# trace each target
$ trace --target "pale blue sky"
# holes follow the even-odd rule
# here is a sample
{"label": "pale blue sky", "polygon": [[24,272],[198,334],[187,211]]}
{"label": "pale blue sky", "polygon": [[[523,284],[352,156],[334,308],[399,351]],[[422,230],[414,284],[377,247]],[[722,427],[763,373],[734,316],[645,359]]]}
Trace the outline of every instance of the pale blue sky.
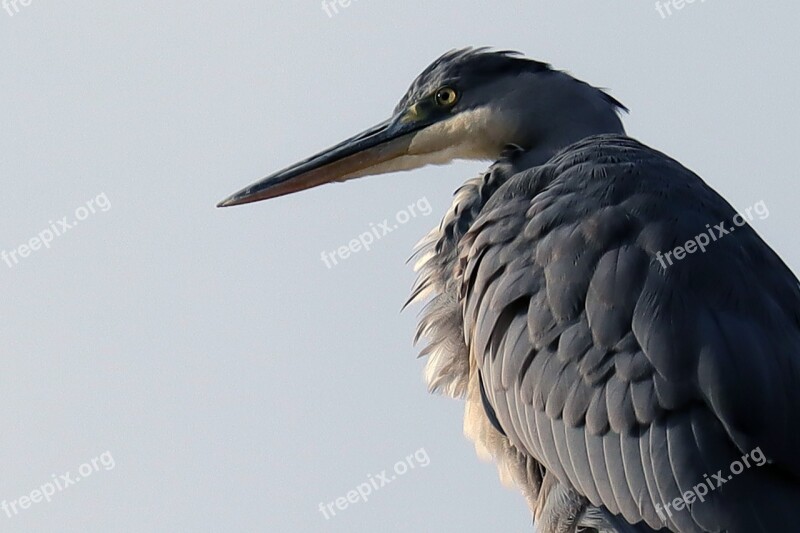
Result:
{"label": "pale blue sky", "polygon": [[[800,266],[797,205],[798,14],[796,1],[699,0],[663,19],[652,2],[358,0],[330,18],[318,2],[33,2],[11,15],[0,9],[0,122],[4,125],[0,151],[0,252],[14,250],[103,194],[112,207],[89,214],[49,244],[8,265],[0,259],[1,412],[0,500],[13,501],[108,451],[115,463],[10,517],[0,510],[0,531],[179,531],[416,532],[529,531],[530,516],[520,495],[501,486],[492,465],[479,461],[461,431],[462,403],[427,394],[412,339],[417,309],[399,313],[415,276],[405,262],[413,245],[444,213],[457,186],[487,165],[467,163],[351,182],[242,208],[215,210],[214,203],[254,180],[385,118],[417,73],[439,54],[455,46],[488,45],[521,51],[605,88],[632,109],[625,121],[630,134],[691,166],[740,209],[765,201],[771,216],[753,224],[796,272]],[[373,245],[328,270],[320,257],[424,197],[433,213],[412,218]],[[422,448],[430,460],[326,521],[319,508]]]}

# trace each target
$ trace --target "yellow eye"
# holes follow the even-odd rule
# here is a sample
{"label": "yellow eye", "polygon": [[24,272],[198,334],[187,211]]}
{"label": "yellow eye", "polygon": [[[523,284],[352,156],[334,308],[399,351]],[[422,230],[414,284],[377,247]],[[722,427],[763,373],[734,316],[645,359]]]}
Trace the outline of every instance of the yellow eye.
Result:
{"label": "yellow eye", "polygon": [[438,106],[443,107],[450,107],[454,105],[458,99],[458,94],[453,88],[447,87],[442,88],[438,89],[435,95],[435,101]]}

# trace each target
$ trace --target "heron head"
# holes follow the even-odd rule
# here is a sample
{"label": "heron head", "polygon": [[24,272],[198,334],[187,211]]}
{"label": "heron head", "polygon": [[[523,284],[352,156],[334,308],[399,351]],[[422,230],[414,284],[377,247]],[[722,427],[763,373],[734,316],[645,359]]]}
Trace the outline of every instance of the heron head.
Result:
{"label": "heron head", "polygon": [[219,207],[243,204],[281,196],[331,182],[341,182],[360,177],[413,169],[432,164],[445,164],[457,159],[497,160],[508,145],[517,146],[535,155],[542,163],[562,148],[591,134],[624,132],[618,113],[624,107],[604,92],[551,68],[548,64],[520,57],[515,52],[491,51],[484,47],[450,51],[437,59],[420,74],[400,101],[389,119],[315,155],[254,183],[219,203]]}

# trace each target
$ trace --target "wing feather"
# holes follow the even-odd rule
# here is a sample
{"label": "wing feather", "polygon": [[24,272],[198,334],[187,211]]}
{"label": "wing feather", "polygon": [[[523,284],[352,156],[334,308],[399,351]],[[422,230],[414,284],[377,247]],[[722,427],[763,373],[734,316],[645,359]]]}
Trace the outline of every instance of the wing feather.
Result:
{"label": "wing feather", "polygon": [[[800,401],[800,283],[748,225],[710,244],[706,250],[667,265],[663,254],[722,221],[733,220],[734,210],[697,176],[665,156],[623,136],[604,136],[580,142],[542,167],[518,173],[494,194],[459,244],[458,278],[466,342],[480,372],[488,399],[512,444],[593,504],[632,524],[643,522],[656,529],[665,526],[677,532],[712,531],[748,531],[743,524],[757,528],[778,525],[777,519],[757,515],[757,505],[737,502],[744,497],[770,508],[774,517],[784,517],[800,503],[800,436],[796,430]],[[758,445],[770,462],[681,510],[663,511],[700,483]]]}

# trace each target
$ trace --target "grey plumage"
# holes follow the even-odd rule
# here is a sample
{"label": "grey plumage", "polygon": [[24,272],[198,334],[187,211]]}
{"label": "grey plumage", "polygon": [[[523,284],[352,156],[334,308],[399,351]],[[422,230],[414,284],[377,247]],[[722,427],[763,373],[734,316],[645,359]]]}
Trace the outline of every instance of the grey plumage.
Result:
{"label": "grey plumage", "polygon": [[[535,529],[544,533],[592,530],[603,532],[768,532],[790,528],[800,499],[800,437],[797,426],[800,395],[800,286],[792,272],[746,223],[706,248],[666,267],[659,255],[734,217],[736,211],[696,175],[672,159],[626,136],[617,114],[625,108],[606,93],[542,63],[484,49],[467,49],[446,53],[423,72],[400,102],[391,121],[245,189],[221,204],[232,205],[280,195],[320,184],[319,169],[328,169],[335,181],[465,157],[491,157],[496,161],[486,173],[463,184],[443,220],[419,245],[415,255],[419,277],[409,301],[426,301],[416,336],[429,342],[421,354],[427,358],[426,379],[431,390],[466,399],[465,431],[481,453],[495,458],[503,477],[521,488],[534,515]],[[743,471],[684,507],[672,504],[722,471],[754,449],[762,451],[766,463]],[[355,147],[374,158],[340,171]],[[393,167],[383,156],[388,147],[398,150]]]}
{"label": "grey plumage", "polygon": [[[714,244],[705,254],[692,255],[664,270],[655,254],[686,242],[706,227],[733,218],[735,211],[697,176],[664,155],[621,135],[592,136],[564,150],[545,165],[515,173],[513,160],[498,163],[481,181],[502,181],[463,236],[452,240],[459,257],[452,287],[460,295],[439,297],[460,304],[467,353],[474,358],[495,416],[514,447],[529,453],[568,487],[573,487],[595,506],[656,529],[664,525],[655,508],[680,496],[757,446],[764,450],[773,463],[743,474],[691,510],[664,515],[673,531],[771,531],[765,524],[787,524],[800,498],[798,475],[798,432],[787,430],[800,404],[796,386],[800,373],[800,289],[792,273],[748,225]],[[441,319],[438,309],[423,316],[422,329]],[[422,286],[434,280],[423,264]],[[439,249],[447,249],[444,232],[440,232]]]}

